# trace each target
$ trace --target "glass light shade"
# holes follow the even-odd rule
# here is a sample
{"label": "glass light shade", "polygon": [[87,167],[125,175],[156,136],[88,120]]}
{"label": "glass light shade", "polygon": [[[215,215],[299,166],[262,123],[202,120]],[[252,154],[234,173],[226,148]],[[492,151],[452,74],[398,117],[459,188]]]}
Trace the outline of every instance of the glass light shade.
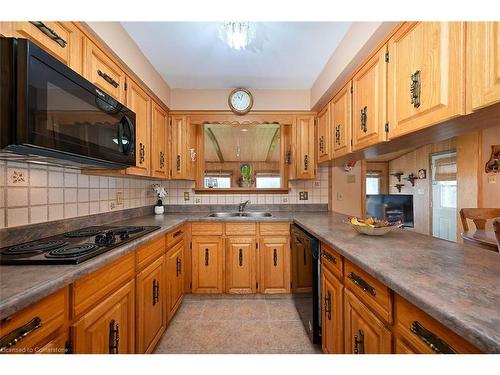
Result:
{"label": "glass light shade", "polygon": [[245,49],[253,40],[255,37],[255,31],[256,25],[252,22],[224,22],[219,29],[219,38],[225,42],[230,47],[237,50]]}

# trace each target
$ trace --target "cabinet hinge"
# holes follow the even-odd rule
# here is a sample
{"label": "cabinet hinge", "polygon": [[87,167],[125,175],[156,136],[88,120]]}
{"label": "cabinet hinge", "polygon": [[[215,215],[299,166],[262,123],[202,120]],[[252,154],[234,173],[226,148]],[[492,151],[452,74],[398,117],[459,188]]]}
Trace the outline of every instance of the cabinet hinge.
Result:
{"label": "cabinet hinge", "polygon": [[258,289],[259,285],[258,281],[257,283],[256,281],[256,289]]}
{"label": "cabinet hinge", "polygon": [[290,288],[292,288],[293,284],[294,283],[290,282]]}
{"label": "cabinet hinge", "polygon": [[192,242],[190,242],[190,249],[192,249]]}
{"label": "cabinet hinge", "polygon": [[258,242],[256,242],[256,249],[258,249]]}
{"label": "cabinet hinge", "polygon": [[351,138],[350,142],[351,148],[353,145],[353,141]]}
{"label": "cabinet hinge", "polygon": [[189,286],[190,290],[192,290],[192,283],[191,281]]}
{"label": "cabinet hinge", "polygon": [[128,89],[128,85],[126,81],[124,84],[124,90],[127,91]]}
{"label": "cabinet hinge", "polygon": [[351,83],[350,91],[351,95],[353,92],[353,87]]}
{"label": "cabinet hinge", "polygon": [[386,121],[385,126],[384,128],[386,133],[390,132],[389,131],[389,123],[387,122]]}
{"label": "cabinet hinge", "polygon": [[72,354],[73,352],[72,346],[72,342],[70,341],[66,341],[65,346],[65,354]]}
{"label": "cabinet hinge", "polygon": [[385,62],[389,62],[389,52],[386,52],[385,55]]}

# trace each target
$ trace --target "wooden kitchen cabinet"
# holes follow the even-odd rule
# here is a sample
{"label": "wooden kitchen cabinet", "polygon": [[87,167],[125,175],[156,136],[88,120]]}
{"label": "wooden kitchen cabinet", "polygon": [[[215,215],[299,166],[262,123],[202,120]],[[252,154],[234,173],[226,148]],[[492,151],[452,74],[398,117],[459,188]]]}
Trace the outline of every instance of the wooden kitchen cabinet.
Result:
{"label": "wooden kitchen cabinet", "polygon": [[351,107],[352,101],[351,82],[350,82],[342,88],[335,96],[330,103],[331,117],[332,149],[333,147],[332,157],[335,158],[345,155],[351,152],[351,132],[352,126]]}
{"label": "wooden kitchen cabinet", "polygon": [[477,110],[486,106],[500,102],[500,22],[467,22],[467,52],[468,76],[467,89],[470,93],[471,105],[471,110]]}
{"label": "wooden kitchen cabinet", "polygon": [[144,90],[131,79],[127,78],[127,107],[133,111],[136,115],[135,137],[136,141],[135,149],[136,157],[136,166],[128,168],[125,172],[129,175],[150,176],[151,149],[150,145],[151,131],[151,110],[152,100]]}
{"label": "wooden kitchen cabinet", "polygon": [[[104,52],[94,43],[89,39],[87,39],[85,45],[85,58],[86,60],[84,72],[84,77],[121,103],[125,103],[125,92],[126,76],[123,70],[118,65],[114,63],[111,57]],[[130,108],[129,102],[126,106]]]}
{"label": "wooden kitchen cabinet", "polygon": [[366,62],[360,70],[355,75],[352,80],[353,95],[352,98],[352,151],[359,150],[386,140],[385,124],[387,120],[386,83],[387,85],[386,46],[384,46]]}
{"label": "wooden kitchen cabinet", "polygon": [[164,179],[167,179],[169,174],[169,169],[168,160],[169,158],[167,136],[168,130],[168,114],[154,101],[152,102],[151,129],[151,176]]}
{"label": "wooden kitchen cabinet", "polygon": [[189,180],[193,180],[195,172],[196,149],[195,145],[196,135],[190,124],[189,116],[183,115],[174,115],[170,117],[170,137],[171,143],[170,174],[172,179]]}
{"label": "wooden kitchen cabinet", "polygon": [[316,143],[317,147],[316,151],[318,160],[318,164],[327,161],[331,160],[331,115],[331,103],[329,103],[318,113],[317,120],[317,132]]}
{"label": "wooden kitchen cabinet", "polygon": [[323,266],[321,275],[322,311],[322,348],[324,353],[333,354],[342,354],[344,346],[343,305],[343,284],[327,269]]}
{"label": "wooden kitchen cabinet", "polygon": [[256,256],[257,246],[255,237],[233,237],[227,237],[226,241],[226,291],[229,293],[256,293],[256,277],[257,265]]}
{"label": "wooden kitchen cabinet", "polygon": [[346,354],[390,354],[392,337],[391,331],[385,326],[383,322],[374,315],[353,293],[344,288],[344,335],[345,339],[344,344]]}
{"label": "wooden kitchen cabinet", "polygon": [[296,122],[293,133],[294,133],[294,142],[295,155],[294,159],[295,165],[295,173],[294,175],[295,179],[314,179],[316,176],[316,172],[315,141],[314,116],[296,116]]}
{"label": "wooden kitchen cabinet", "polygon": [[182,301],[184,294],[184,241],[180,241],[171,248],[167,250],[166,261],[167,299],[167,316],[169,321],[173,318]]}
{"label": "wooden kitchen cabinet", "polygon": [[165,257],[161,256],[139,273],[136,275],[136,309],[137,313],[136,328],[136,353],[151,353],[165,329],[167,316],[166,305]]}
{"label": "wooden kitchen cabinet", "polygon": [[223,286],[224,258],[223,239],[219,236],[192,236],[192,293],[222,293],[224,289]]}
{"label": "wooden kitchen cabinet", "polygon": [[290,273],[291,264],[290,253],[290,240],[289,236],[278,236],[274,237],[261,237],[259,242],[260,262],[260,274],[259,289],[261,293],[290,293],[291,282]]}
{"label": "wooden kitchen cabinet", "polygon": [[[392,36],[388,43],[389,56],[388,69],[388,108],[389,138],[395,138],[447,120],[465,113],[465,22],[407,22]],[[483,59],[477,55],[480,59],[481,71],[486,72]]]}
{"label": "wooden kitchen cabinet", "polygon": [[74,353],[83,354],[119,354],[134,353],[134,297],[135,291],[133,279],[121,287],[107,298],[81,317],[72,327],[73,345],[73,349]]}

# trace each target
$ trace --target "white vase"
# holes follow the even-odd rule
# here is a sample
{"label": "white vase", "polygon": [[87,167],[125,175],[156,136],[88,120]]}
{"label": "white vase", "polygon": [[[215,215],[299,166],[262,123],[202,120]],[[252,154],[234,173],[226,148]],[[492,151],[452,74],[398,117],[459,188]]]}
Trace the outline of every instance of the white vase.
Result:
{"label": "white vase", "polygon": [[154,207],[155,214],[159,215],[164,214],[164,206],[158,206],[158,205]]}

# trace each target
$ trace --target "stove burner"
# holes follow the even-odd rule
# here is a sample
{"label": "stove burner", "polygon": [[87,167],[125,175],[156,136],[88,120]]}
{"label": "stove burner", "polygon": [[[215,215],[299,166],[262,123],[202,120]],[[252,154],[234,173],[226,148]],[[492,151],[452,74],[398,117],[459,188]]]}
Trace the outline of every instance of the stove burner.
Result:
{"label": "stove burner", "polygon": [[97,228],[84,228],[82,229],[81,229],[65,233],[64,236],[73,238],[76,237],[87,237],[94,236],[102,232],[104,230]]}
{"label": "stove burner", "polygon": [[45,251],[52,250],[66,246],[67,242],[63,240],[52,240],[50,241],[36,241],[22,244],[10,247],[3,251],[2,250],[2,254],[11,255],[38,253]]}
{"label": "stove burner", "polygon": [[50,258],[69,258],[78,257],[93,251],[99,247],[94,244],[84,244],[80,245],[63,248],[58,249],[50,251],[45,257]]}
{"label": "stove burner", "polygon": [[130,234],[140,232],[144,230],[144,227],[141,227],[131,226],[129,227],[122,227],[111,229],[111,231],[115,234],[119,234],[124,233],[126,232]]}

